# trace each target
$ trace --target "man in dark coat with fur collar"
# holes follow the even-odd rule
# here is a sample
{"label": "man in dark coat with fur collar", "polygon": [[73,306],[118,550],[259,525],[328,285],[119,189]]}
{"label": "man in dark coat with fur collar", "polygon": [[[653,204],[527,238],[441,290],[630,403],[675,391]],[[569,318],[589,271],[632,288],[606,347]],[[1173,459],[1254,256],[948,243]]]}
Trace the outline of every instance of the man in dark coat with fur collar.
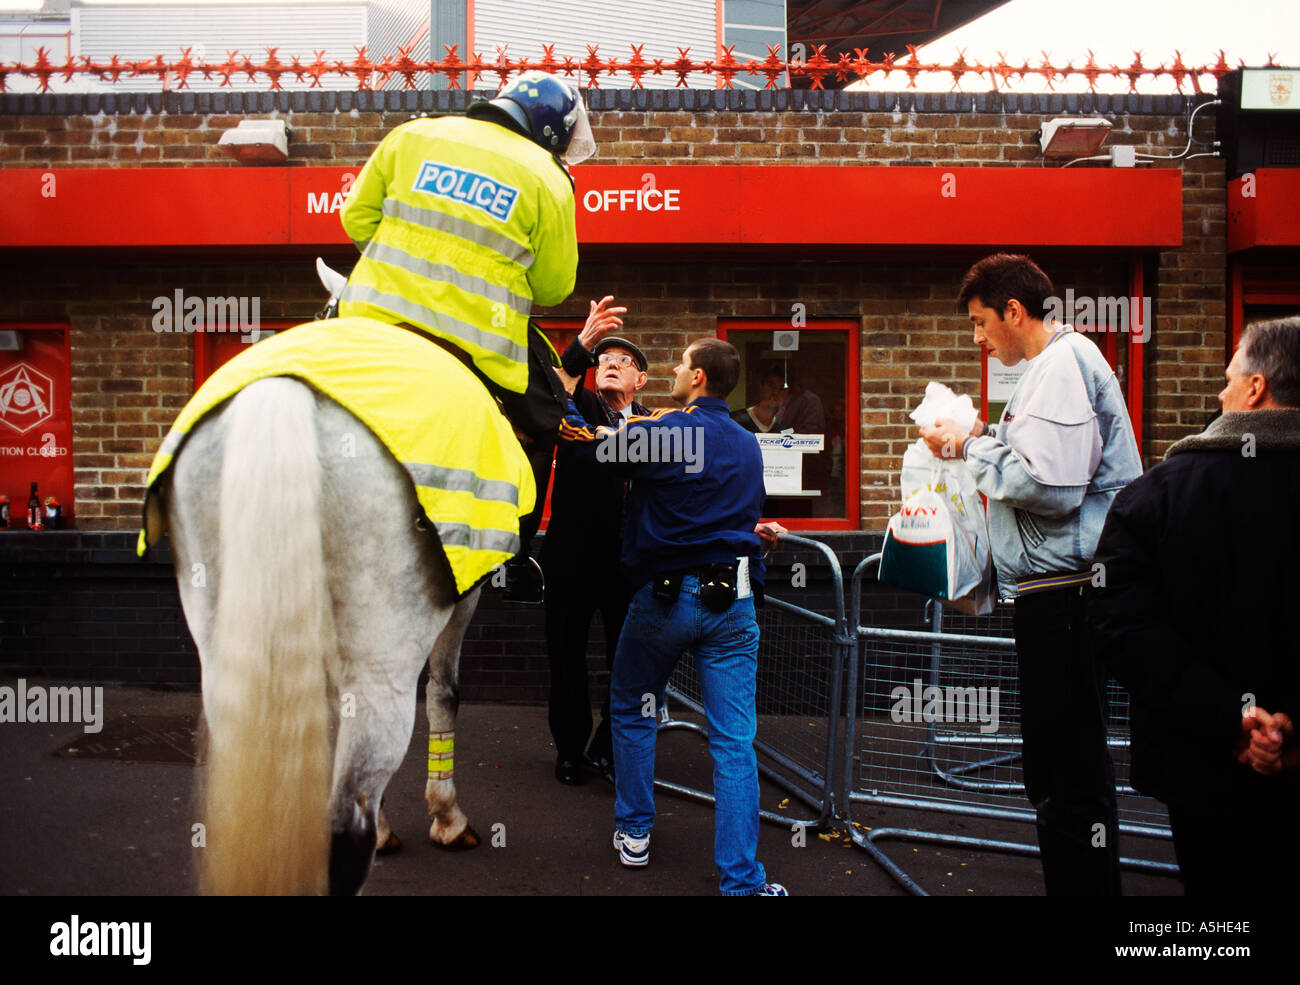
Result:
{"label": "man in dark coat with fur collar", "polygon": [[[628,483],[603,468],[579,461],[568,442],[561,442],[556,453],[550,524],[540,553],[546,579],[546,632],[550,679],[548,720],[557,751],[555,776],[562,783],[573,785],[584,782],[583,760],[598,774],[612,775],[613,754],[607,687],[600,721],[594,735],[588,687],[587,644],[594,613],[600,611],[606,640],[606,666],[611,669],[632,593],[620,565]],[[589,426],[618,426],[630,416],[643,416],[650,412],[634,399],[648,381],[646,355],[631,341],[606,334],[621,326],[626,307],[612,307],[612,295],[592,303],[585,328],[563,354],[561,377]],[[593,364],[596,368],[594,391],[578,384]]]}
{"label": "man in dark coat with fur collar", "polygon": [[1099,651],[1132,697],[1133,785],[1167,803],[1185,889],[1189,895],[1247,895],[1258,878],[1279,889],[1300,881],[1300,693],[1300,657],[1294,609],[1300,597],[1300,316],[1250,326],[1226,371],[1227,385],[1218,396],[1225,412],[1202,433],[1175,443],[1165,460],[1119,493],[1110,511],[1095,557],[1103,583],[1093,608]]}

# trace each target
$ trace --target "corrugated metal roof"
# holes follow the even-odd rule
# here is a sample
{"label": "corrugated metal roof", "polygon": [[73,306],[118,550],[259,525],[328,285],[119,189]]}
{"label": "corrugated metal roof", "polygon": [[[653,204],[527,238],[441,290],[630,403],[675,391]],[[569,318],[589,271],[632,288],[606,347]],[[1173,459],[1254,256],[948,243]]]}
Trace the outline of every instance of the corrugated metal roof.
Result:
{"label": "corrugated metal roof", "polygon": [[[396,55],[400,47],[413,46],[410,55],[413,60],[421,61],[430,60],[429,24],[431,5],[430,0],[371,0],[368,11],[367,26],[368,53],[372,59]],[[428,89],[431,82],[429,73],[419,73],[414,79],[417,89]],[[388,89],[406,88],[405,80],[399,76],[393,76],[383,88]],[[460,51],[461,58],[466,54]]]}
{"label": "corrugated metal roof", "polygon": [[[649,61],[659,57],[668,63],[680,57],[678,47],[689,47],[692,60],[710,59],[715,56],[717,37],[716,10],[714,0],[619,0],[616,6],[608,0],[551,0],[544,4],[526,4],[511,0],[474,0],[472,47],[489,61],[496,57],[498,46],[507,45],[509,58],[542,59],[544,44],[553,44],[557,60],[569,55],[579,62],[588,58],[588,44],[599,45],[599,57],[631,58],[631,44],[643,45],[641,56]],[[645,88],[674,88],[678,75],[667,72],[658,76],[646,74],[641,81]],[[601,87],[629,88],[632,80],[623,72],[616,77],[600,76]],[[696,88],[714,88],[713,77],[701,73],[688,74],[687,85]],[[487,76],[478,83],[479,88],[494,87],[497,77]]]}
{"label": "corrugated metal roof", "polygon": [[[291,55],[299,55],[303,63],[310,63],[319,49],[327,60],[356,58],[356,48],[367,43],[367,3],[357,2],[292,4],[272,3],[167,5],[121,4],[74,7],[72,12],[73,52],[104,62],[116,54],[123,60],[148,58],[159,55],[175,60],[186,46],[192,48],[191,56],[211,64],[224,62],[232,49],[259,62],[270,48],[277,48],[277,59],[288,64]],[[132,80],[125,76],[111,87],[89,79],[86,88],[107,90],[158,89],[157,76]],[[211,91],[220,87],[220,78],[203,79],[201,75],[190,75],[187,85],[196,91]],[[231,77],[232,87],[269,88],[265,75],[252,82],[246,74]],[[337,76],[322,78],[324,88],[352,89],[357,83]],[[288,75],[280,80],[284,89],[307,88],[311,80],[299,83]]]}

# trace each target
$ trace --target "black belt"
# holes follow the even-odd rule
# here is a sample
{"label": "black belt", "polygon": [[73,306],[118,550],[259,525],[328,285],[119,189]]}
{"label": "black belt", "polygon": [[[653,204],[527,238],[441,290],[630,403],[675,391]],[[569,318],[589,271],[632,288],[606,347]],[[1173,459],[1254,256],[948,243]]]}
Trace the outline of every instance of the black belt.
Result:
{"label": "black belt", "polygon": [[1077,589],[1091,585],[1095,572],[1063,572],[1036,574],[1017,582],[1017,595],[1027,595],[1067,588]]}
{"label": "black belt", "polygon": [[667,603],[675,602],[680,593],[681,584],[684,577],[692,575],[698,578],[700,598],[711,611],[726,612],[737,599],[738,563],[733,561],[682,569],[656,575],[652,580],[652,595],[656,600]]}

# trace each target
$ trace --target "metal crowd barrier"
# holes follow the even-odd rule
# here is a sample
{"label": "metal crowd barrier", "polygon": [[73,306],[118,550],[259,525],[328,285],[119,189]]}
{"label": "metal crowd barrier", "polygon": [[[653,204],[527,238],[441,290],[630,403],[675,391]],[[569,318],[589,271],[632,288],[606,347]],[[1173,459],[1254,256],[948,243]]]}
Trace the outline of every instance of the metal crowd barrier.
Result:
{"label": "metal crowd barrier", "polygon": [[[785,826],[802,825],[820,830],[831,825],[839,809],[833,778],[843,740],[841,732],[844,676],[855,641],[845,616],[843,575],[837,557],[825,544],[795,535],[785,535],[768,561],[767,594],[764,606],[757,611],[760,631],[757,684],[758,731],[755,743],[760,773],[788,792],[815,813],[806,819],[762,810],[762,819]],[[670,680],[659,728],[682,729],[708,735],[704,724],[672,717],[671,706],[675,703],[703,718],[702,694],[691,656],[683,657]],[[826,563],[830,578],[803,561],[808,595],[822,594],[833,616],[810,610],[776,595],[793,559],[787,558],[785,565],[773,559],[792,546],[815,551]],[[710,793],[656,778],[657,787],[707,803],[714,803]]]}
{"label": "metal crowd barrier", "polygon": [[[893,629],[861,625],[863,580],[878,568],[880,554],[863,559],[852,575],[850,618],[857,644],[850,660],[848,691],[851,699],[841,764],[847,829],[854,842],[871,853],[903,887],[916,894],[925,892],[874,845],[877,840],[900,839],[1036,856],[1037,845],[944,834],[925,830],[878,827],[868,832],[851,820],[854,803],[938,811],[1000,821],[1034,822],[1036,816],[1025,800],[1020,764],[1019,701],[1010,605],[1000,605],[991,616],[971,617],[927,601],[926,629]],[[1128,697],[1112,680],[1109,692],[1108,744],[1115,764],[1121,835],[1169,839],[1167,816],[1161,804],[1138,794],[1128,782]],[[1177,866],[1147,859],[1121,858],[1123,867],[1174,875]],[[924,721],[925,704],[936,697],[943,701],[942,721]]]}
{"label": "metal crowd barrier", "polygon": [[[785,535],[777,551],[801,547],[800,559],[812,551],[827,563],[821,578],[805,575],[803,601],[827,611],[819,612],[778,597],[794,556],[769,560],[766,605],[759,610],[760,640],[757,686],[758,734],[755,742],[761,774],[802,802],[813,814],[805,819],[761,810],[762,819],[782,825],[841,829],[910,893],[927,894],[876,842],[893,839],[1036,856],[1038,845],[899,827],[866,827],[854,821],[854,808],[868,805],[940,812],[998,822],[1035,823],[1035,813],[1025,798],[1020,761],[1020,711],[1011,604],[1000,604],[990,616],[973,617],[916,596],[925,609],[917,629],[862,625],[863,584],[878,569],[879,553],[862,560],[853,573],[846,608],[842,568],[827,545],[797,535]],[[1137,793],[1128,782],[1129,706],[1127,694],[1113,681],[1109,685],[1108,745],[1115,765],[1120,827],[1128,848],[1133,838],[1170,839],[1164,806]],[[680,661],[669,683],[659,728],[687,730],[707,737],[699,680],[689,654]],[[1122,867],[1175,876],[1177,866],[1152,859],[1121,857]],[[937,721],[924,721],[925,688],[940,688],[947,712]],[[705,791],[657,778],[656,787],[712,805],[714,797]],[[902,686],[918,713],[899,721],[891,712]],[[690,710],[699,721],[673,717],[673,705]]]}

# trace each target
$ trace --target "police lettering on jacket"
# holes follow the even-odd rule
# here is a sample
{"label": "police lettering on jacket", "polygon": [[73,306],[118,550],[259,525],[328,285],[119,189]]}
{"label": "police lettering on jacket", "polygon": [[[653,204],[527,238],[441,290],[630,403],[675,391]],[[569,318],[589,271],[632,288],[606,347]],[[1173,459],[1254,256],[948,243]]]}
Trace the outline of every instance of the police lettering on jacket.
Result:
{"label": "police lettering on jacket", "polygon": [[426,160],[418,173],[413,190],[457,201],[476,208],[503,222],[508,221],[519,193],[518,189],[498,182],[483,174],[441,163]]}

